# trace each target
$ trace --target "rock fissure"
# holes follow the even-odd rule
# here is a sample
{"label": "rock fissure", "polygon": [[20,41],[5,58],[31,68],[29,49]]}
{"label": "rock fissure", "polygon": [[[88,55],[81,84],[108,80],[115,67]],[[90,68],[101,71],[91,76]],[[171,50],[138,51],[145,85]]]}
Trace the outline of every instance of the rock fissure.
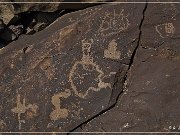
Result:
{"label": "rock fissure", "polygon": [[129,65],[128,70],[130,69],[134,61],[134,58],[138,48],[140,44],[141,37],[142,33],[142,28],[141,30],[144,19],[145,15],[146,8],[147,10],[148,2],[147,4],[146,2],[145,7],[143,11],[143,14],[142,19],[139,26],[139,35],[137,43],[137,45],[134,50],[131,57]]}
{"label": "rock fissure", "polygon": [[[83,129],[83,125],[87,124],[88,123],[94,119],[102,115],[116,106],[116,104],[120,96],[122,95],[126,80],[127,80],[127,76],[128,72],[130,69],[133,63],[135,55],[140,44],[141,36],[142,32],[141,28],[144,20],[145,14],[146,8],[147,10],[148,3],[146,3],[144,8],[143,10],[142,17],[139,27],[139,35],[137,39],[137,44],[134,50],[130,59],[129,65],[128,63],[127,66],[128,64],[128,69],[125,71],[118,69],[120,70],[116,73],[112,90],[111,96],[108,104],[109,106],[111,106],[97,114],[84,122],[78,125],[78,126],[68,132],[72,132],[79,128]],[[116,85],[120,85],[123,84],[121,88],[123,89],[118,93],[118,97],[117,95],[113,93],[114,89],[118,86]],[[136,41],[136,40],[132,42],[132,43]],[[122,79],[122,75],[124,76]]]}
{"label": "rock fissure", "polygon": [[[179,106],[178,99],[180,95],[178,77],[179,71],[179,41],[177,37],[179,36],[179,23],[180,19],[178,15],[180,10],[178,4],[149,4],[145,3],[141,4],[106,4],[93,7],[80,11],[70,13],[61,17],[52,23],[44,30],[30,36],[23,35],[17,40],[0,50],[1,61],[0,70],[0,87],[2,104],[0,104],[0,129],[4,132],[10,131],[57,132],[75,133],[84,132],[129,132],[133,131],[137,132],[160,131],[173,131],[175,125],[180,125],[178,120],[180,109],[174,106]],[[47,10],[28,10],[28,13],[38,13],[40,18],[44,15]],[[29,30],[33,30],[37,25],[32,21],[32,26]],[[21,26],[13,24],[18,30]],[[16,14],[23,13],[16,10]],[[13,23],[12,23],[5,28],[9,28]],[[2,30],[0,25],[0,33]],[[54,9],[53,12],[58,9]]]}

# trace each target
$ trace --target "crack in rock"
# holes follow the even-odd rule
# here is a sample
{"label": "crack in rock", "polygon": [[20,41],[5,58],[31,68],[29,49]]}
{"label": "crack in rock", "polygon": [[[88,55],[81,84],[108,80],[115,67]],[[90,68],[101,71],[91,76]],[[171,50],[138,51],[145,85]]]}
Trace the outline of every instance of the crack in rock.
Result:
{"label": "crack in rock", "polygon": [[[79,128],[82,128],[82,126],[88,123],[94,119],[102,115],[116,106],[116,104],[120,96],[122,95],[124,87],[125,87],[125,83],[127,79],[127,75],[132,65],[138,48],[140,44],[141,36],[142,32],[141,28],[144,20],[145,14],[148,4],[147,1],[143,10],[142,17],[139,27],[139,32],[137,44],[131,56],[129,64],[127,70],[124,71],[124,69],[118,69],[120,70],[116,73],[114,81],[113,88],[110,99],[108,105],[111,106],[97,114],[84,122],[78,125],[78,126],[68,132],[72,132]],[[117,92],[115,92],[116,87],[117,88],[122,88],[119,93],[119,90],[117,94]],[[120,84],[120,87],[119,86]],[[117,95],[118,94],[118,97]]]}

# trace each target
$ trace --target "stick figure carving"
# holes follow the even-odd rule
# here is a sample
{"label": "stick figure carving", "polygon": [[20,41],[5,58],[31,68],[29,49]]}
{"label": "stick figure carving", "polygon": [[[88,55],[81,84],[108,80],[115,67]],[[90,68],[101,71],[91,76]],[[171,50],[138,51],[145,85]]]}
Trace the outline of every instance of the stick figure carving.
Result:
{"label": "stick figure carving", "polygon": [[37,105],[28,104],[26,107],[25,102],[25,98],[23,99],[23,103],[21,103],[20,98],[20,94],[18,94],[17,97],[17,107],[16,107],[10,110],[13,112],[18,114],[19,129],[20,131],[21,129],[21,123],[25,123],[25,120],[21,120],[21,114],[25,113],[27,111],[25,110],[32,109],[37,109]]}

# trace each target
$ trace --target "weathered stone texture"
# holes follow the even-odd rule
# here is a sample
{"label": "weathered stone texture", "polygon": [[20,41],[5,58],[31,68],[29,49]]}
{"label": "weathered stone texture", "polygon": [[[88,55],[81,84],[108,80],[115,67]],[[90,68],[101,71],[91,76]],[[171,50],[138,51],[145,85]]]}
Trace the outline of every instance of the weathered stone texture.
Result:
{"label": "weathered stone texture", "polygon": [[179,100],[180,96],[180,84],[179,80],[180,68],[180,29],[179,25],[180,21],[180,8],[179,4],[134,4],[106,4],[93,7],[80,11],[68,14],[61,17],[46,29],[31,36],[23,35],[17,40],[0,50],[0,107],[0,131],[4,132],[15,131],[27,131],[31,132],[40,131],[59,132],[63,131],[104,132],[150,132],[157,131],[161,132],[180,131],[180,104]]}
{"label": "weathered stone texture", "polygon": [[180,26],[179,28],[180,19],[179,14],[180,8],[179,4],[148,4],[147,8],[145,12],[144,19],[141,30],[142,34],[140,38],[140,42],[132,65],[128,73],[127,79],[126,86],[123,93],[119,99],[116,106],[107,112],[90,121],[88,124],[83,124],[82,129],[80,128],[74,131],[78,131],[91,132],[89,131],[110,132],[112,131],[117,132],[175,132],[173,131],[180,132],[180,107],[179,109],[180,104],[179,100],[180,96],[180,51],[180,39],[179,41],[180,33]]}
{"label": "weathered stone texture", "polygon": [[13,42],[4,48],[0,50],[0,77],[0,90],[1,94],[0,99],[0,119],[3,126],[0,127],[1,131],[69,131],[106,109],[115,103],[118,96],[122,91],[125,77],[130,63],[132,55],[137,45],[140,31],[139,27],[142,19],[143,11],[145,4],[105,4],[69,14],[63,16],[48,28],[31,36],[21,36],[17,41]]}

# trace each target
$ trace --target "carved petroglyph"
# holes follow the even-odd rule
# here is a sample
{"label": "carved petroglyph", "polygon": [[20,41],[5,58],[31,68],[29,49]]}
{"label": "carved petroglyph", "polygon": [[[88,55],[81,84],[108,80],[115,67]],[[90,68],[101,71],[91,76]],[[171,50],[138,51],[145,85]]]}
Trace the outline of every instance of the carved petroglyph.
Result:
{"label": "carved petroglyph", "polygon": [[32,118],[37,116],[37,112],[39,108],[38,107],[37,105],[33,104],[30,109],[31,110],[26,111],[26,118],[28,119],[32,119]]}
{"label": "carved petroglyph", "polygon": [[60,98],[68,98],[71,94],[71,93],[69,89],[66,89],[65,91],[55,95],[52,97],[52,101],[51,101],[55,108],[51,113],[50,115],[50,119],[53,120],[57,120],[61,118],[65,118],[68,117],[68,109],[64,108],[61,108],[60,102]]}
{"label": "carved petroglyph", "polygon": [[7,126],[5,122],[4,121],[0,119],[0,128],[1,130],[5,128]]}
{"label": "carved petroglyph", "polygon": [[116,75],[117,72],[110,72],[109,75],[105,75],[103,78],[103,79],[111,77],[112,75]]}
{"label": "carved petroglyph", "polygon": [[52,62],[52,59],[51,58],[47,58],[45,59],[44,59],[40,65],[40,67],[44,72],[47,78],[51,80],[52,79],[53,79],[55,74],[55,70],[54,66]]}
{"label": "carved petroglyph", "polygon": [[[53,96],[51,101],[55,108],[49,115],[50,119],[54,121],[59,119],[66,118],[68,117],[70,112],[71,112],[71,117],[75,118],[76,119],[80,119],[80,114],[82,110],[83,112],[83,108],[78,107],[75,103],[71,105],[71,109],[61,108],[60,98],[67,98],[72,95],[71,94],[70,90],[72,90],[76,96],[85,99],[91,90],[92,91],[97,92],[104,88],[111,88],[111,84],[109,83],[103,82],[103,79],[115,74],[117,73],[115,72],[110,72],[110,74],[109,75],[105,75],[103,71],[98,64],[95,63],[91,51],[92,46],[93,42],[93,38],[88,40],[85,39],[81,41],[82,45],[82,56],[81,60],[75,62],[70,71],[69,76],[69,80],[71,87],[70,89],[66,89],[65,92],[62,92]],[[117,44],[115,44],[115,40],[113,40],[111,44],[114,48],[113,50],[110,46],[110,51],[115,51],[117,52],[114,54],[118,54],[118,56],[113,56],[113,58],[119,58],[120,56],[119,57],[120,52],[116,51],[116,50]],[[94,82],[96,84],[94,84],[90,82]],[[85,84],[87,81],[87,85]],[[48,127],[50,126],[49,124]]]}
{"label": "carved petroglyph", "polygon": [[32,106],[32,104],[28,104],[26,107],[25,102],[25,98],[23,99],[23,103],[21,103],[20,98],[20,94],[18,94],[17,97],[17,107],[16,107],[10,110],[14,113],[17,113],[18,115],[19,129],[20,131],[21,129],[21,123],[25,123],[25,120],[21,120],[21,114],[25,113],[28,109],[31,109],[36,111],[37,107],[38,109],[37,105],[33,104]]}
{"label": "carved petroglyph", "polygon": [[166,33],[171,34],[171,33],[174,34],[175,30],[175,29],[172,23],[168,23],[165,25],[165,29]]}
{"label": "carved petroglyph", "polygon": [[120,13],[116,13],[114,9],[114,12],[112,13],[113,12],[109,13],[109,12],[107,13],[106,11],[104,18],[103,18],[101,23],[100,26],[99,31],[98,29],[99,33],[100,33],[104,36],[107,36],[112,35],[125,30],[129,27],[130,23],[128,17],[129,16],[124,14],[124,9],[122,9]]}
{"label": "carved petroglyph", "polygon": [[155,26],[156,31],[160,36],[161,37],[163,38],[168,37],[172,37],[173,36],[175,32],[175,28],[173,24],[174,23],[166,23],[162,24]]}
{"label": "carved petroglyph", "polygon": [[117,51],[117,44],[115,40],[113,40],[109,43],[108,48],[109,49],[105,49],[104,52],[104,57],[107,58],[116,59],[120,59],[121,54],[120,51]]}
{"label": "carved petroglyph", "polygon": [[93,57],[91,55],[91,50],[90,52],[91,46],[92,42],[93,44],[93,39],[90,39],[90,42],[88,42],[84,40],[82,40],[82,51],[83,53],[82,60],[81,60],[83,64],[82,64],[84,69],[88,70],[88,65],[91,63],[93,63]]}
{"label": "carved petroglyph", "polygon": [[[73,65],[69,75],[69,81],[71,85],[72,89],[75,93],[75,95],[79,96],[81,98],[86,98],[87,94],[88,96],[89,91],[99,91],[103,88],[107,88],[107,87],[111,88],[111,84],[110,83],[106,83],[102,81],[102,80],[104,76],[104,72],[100,69],[99,65],[98,65],[93,61],[93,57],[91,55],[91,51],[90,51],[93,41],[91,38],[89,41],[85,40],[82,40],[82,49],[83,55],[81,61],[76,61],[74,65]],[[78,79],[84,79],[84,80],[88,78],[89,77],[83,77],[78,74],[78,66],[80,65],[84,67],[82,68],[88,72],[97,72],[97,78],[95,78],[98,82],[96,87],[93,86],[88,88],[87,89],[85,92],[80,92],[80,90],[79,90],[74,82],[74,77],[76,76],[80,78]],[[88,81],[89,83],[89,80]]]}

